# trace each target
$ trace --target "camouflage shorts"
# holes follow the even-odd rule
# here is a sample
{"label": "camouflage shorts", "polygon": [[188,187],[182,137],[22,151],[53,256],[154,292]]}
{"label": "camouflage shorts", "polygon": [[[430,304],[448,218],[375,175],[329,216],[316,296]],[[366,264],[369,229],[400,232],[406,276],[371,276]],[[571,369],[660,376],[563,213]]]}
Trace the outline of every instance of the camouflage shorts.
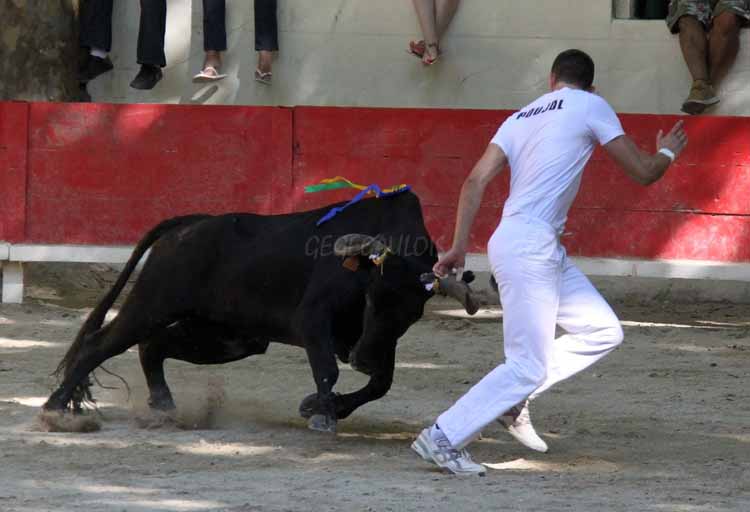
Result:
{"label": "camouflage shorts", "polygon": [[744,19],[746,25],[750,18],[750,0],[670,0],[669,7],[669,11],[666,22],[671,32],[675,33],[679,32],[678,20],[685,15],[696,17],[707,29],[710,28],[712,19],[724,12],[731,12]]}

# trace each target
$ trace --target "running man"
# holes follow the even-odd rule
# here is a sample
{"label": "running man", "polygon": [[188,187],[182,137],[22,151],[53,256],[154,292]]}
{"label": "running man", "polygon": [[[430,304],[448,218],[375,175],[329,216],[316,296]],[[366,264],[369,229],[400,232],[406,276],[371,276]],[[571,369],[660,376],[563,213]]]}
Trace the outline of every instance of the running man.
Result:
{"label": "running man", "polygon": [[[528,401],[557,383],[590,366],[622,343],[623,334],[619,321],[609,305],[568,257],[560,241],[569,209],[577,193],[583,170],[597,143],[602,145],[622,170],[639,183],[648,185],[658,181],[687,144],[687,137],[679,121],[665,137],[660,130],[656,138],[657,153],[651,155],[639,149],[624,132],[614,111],[603,98],[593,93],[594,62],[581,50],[566,50],[555,59],[549,79],[550,92],[505,120],[462,186],[452,247],[436,264],[433,271],[442,276],[463,267],[470,231],[486,187],[508,163],[511,169],[510,194],[504,206],[502,220],[487,244],[490,266],[498,284],[503,313],[505,363],[497,366],[436,420],[436,424],[423,430],[411,446],[421,457],[459,475],[484,474],[484,467],[474,462],[465,448],[485,426],[498,419],[522,444],[539,451],[547,451],[546,443],[535,433],[528,413]],[[555,326],[559,325],[568,333],[555,339]]]}

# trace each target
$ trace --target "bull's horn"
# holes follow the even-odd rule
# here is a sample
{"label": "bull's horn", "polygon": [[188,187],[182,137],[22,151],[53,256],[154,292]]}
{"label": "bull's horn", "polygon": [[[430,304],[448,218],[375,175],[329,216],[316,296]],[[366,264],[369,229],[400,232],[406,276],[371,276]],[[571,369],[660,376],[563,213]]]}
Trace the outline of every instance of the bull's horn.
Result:
{"label": "bull's horn", "polygon": [[438,278],[440,293],[453,298],[460,302],[469,315],[473,315],[479,310],[479,305],[470,288],[465,282],[457,280],[451,277],[447,277],[445,278]]}
{"label": "bull's horn", "polygon": [[346,234],[337,239],[334,245],[334,254],[341,257],[356,256],[368,256],[372,254],[379,254],[385,251],[387,247],[380,241],[375,238],[368,235],[358,234]]}

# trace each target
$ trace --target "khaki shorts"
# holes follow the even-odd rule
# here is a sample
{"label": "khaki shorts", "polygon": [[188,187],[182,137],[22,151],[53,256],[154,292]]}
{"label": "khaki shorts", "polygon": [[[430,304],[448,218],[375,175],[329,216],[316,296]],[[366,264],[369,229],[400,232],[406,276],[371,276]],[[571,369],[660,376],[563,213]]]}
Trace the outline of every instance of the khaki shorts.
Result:
{"label": "khaki shorts", "polygon": [[711,23],[713,18],[725,12],[731,12],[743,19],[746,25],[750,19],[750,0],[670,0],[669,7],[669,11],[666,22],[671,32],[675,33],[679,32],[679,27],[678,22],[681,17],[686,16],[692,16],[702,23],[707,30],[711,28]]}

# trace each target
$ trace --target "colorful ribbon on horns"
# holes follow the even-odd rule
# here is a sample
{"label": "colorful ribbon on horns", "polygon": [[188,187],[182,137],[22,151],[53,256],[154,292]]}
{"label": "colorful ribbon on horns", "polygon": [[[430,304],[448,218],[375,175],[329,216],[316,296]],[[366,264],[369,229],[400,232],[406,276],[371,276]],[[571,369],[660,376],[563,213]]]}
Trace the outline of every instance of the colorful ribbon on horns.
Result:
{"label": "colorful ribbon on horns", "polygon": [[321,180],[318,184],[305,187],[305,193],[310,193],[347,188],[352,188],[360,191],[355,197],[343,206],[333,208],[325,215],[317,221],[316,225],[319,226],[331,219],[350,206],[359,202],[369,194],[374,194],[376,198],[388,197],[409,191],[412,188],[408,185],[400,184],[382,190],[377,184],[373,184],[366,186],[354,183],[344,177],[336,176],[336,177]]}

